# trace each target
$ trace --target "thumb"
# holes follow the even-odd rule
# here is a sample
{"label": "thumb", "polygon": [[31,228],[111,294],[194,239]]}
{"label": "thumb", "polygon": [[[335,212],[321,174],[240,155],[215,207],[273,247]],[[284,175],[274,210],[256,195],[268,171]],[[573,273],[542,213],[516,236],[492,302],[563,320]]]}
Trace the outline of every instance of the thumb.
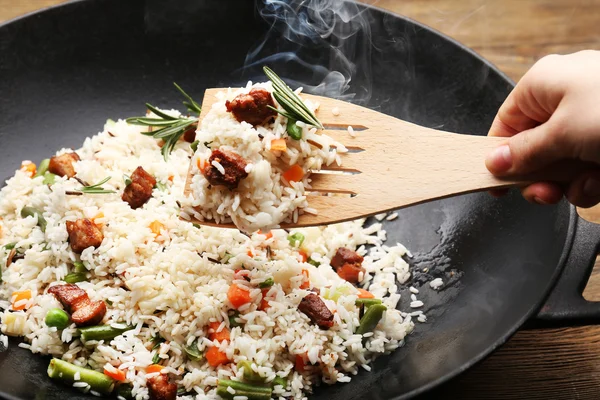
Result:
{"label": "thumb", "polygon": [[552,119],[545,123],[536,127],[521,132],[507,139],[506,143],[491,151],[488,155],[486,161],[486,166],[491,173],[498,176],[519,175],[535,171],[563,158],[567,151],[563,145],[558,142],[553,134],[554,124]]}

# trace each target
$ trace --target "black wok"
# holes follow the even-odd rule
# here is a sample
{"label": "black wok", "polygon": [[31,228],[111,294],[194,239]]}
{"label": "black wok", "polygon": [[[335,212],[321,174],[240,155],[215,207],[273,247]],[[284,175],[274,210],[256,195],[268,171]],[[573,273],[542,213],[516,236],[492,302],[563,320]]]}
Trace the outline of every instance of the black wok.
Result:
{"label": "black wok", "polygon": [[[180,103],[171,83],[175,80],[199,99],[205,88],[241,84],[247,80],[261,78],[258,66],[242,69],[248,51],[261,41],[269,26],[256,14],[255,5],[248,1],[89,0],[74,2],[25,17],[0,26],[0,178],[10,177],[22,159],[41,160],[61,147],[78,147],[85,137],[96,133],[107,119],[139,114],[145,101],[171,107]],[[572,322],[597,319],[600,308],[583,300],[581,292],[591,269],[600,236],[600,228],[581,219],[567,202],[553,207],[532,206],[515,193],[498,201],[483,193],[463,196],[401,210],[398,220],[385,223],[389,243],[402,242],[414,253],[415,285],[440,275],[448,284],[442,292],[433,292],[424,284],[421,296],[427,305],[428,324],[419,324],[402,349],[376,360],[371,373],[361,372],[351,383],[317,389],[314,399],[405,399],[424,392],[461,373],[501,345],[527,320]],[[372,73],[367,81],[358,76],[349,85],[361,101],[378,110],[425,126],[484,135],[499,105],[511,89],[512,83],[499,71],[470,50],[422,25],[373,8],[365,8],[364,13],[372,34],[368,64]],[[45,372],[49,360],[29,353],[12,340],[8,350],[0,354],[0,396],[10,399],[77,399],[89,397],[50,381]],[[315,42],[313,47],[293,48],[307,64],[329,66],[336,61],[331,51]],[[314,72],[280,58],[270,63],[279,74],[304,82],[314,82]],[[265,54],[284,51],[292,44],[283,39],[271,41],[261,51]],[[361,93],[365,87],[373,92]]]}

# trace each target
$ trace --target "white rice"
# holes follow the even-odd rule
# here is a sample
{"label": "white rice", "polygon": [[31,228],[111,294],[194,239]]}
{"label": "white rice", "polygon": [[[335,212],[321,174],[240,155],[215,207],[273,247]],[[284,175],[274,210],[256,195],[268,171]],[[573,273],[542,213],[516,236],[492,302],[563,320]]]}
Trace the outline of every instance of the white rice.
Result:
{"label": "white rice", "polygon": [[429,284],[432,289],[436,290],[442,287],[443,285],[443,280],[440,278],[436,278],[429,282]]}
{"label": "white rice", "polygon": [[[108,176],[112,177],[103,187],[117,191],[113,194],[70,196],[64,192],[81,186],[75,179],[58,178],[51,188],[42,183],[43,177],[32,178],[18,170],[0,192],[0,246],[14,242],[24,257],[3,268],[0,289],[0,328],[3,334],[22,337],[21,347],[100,371],[106,366],[124,371],[137,399],[147,399],[146,380],[153,375],[145,372],[156,353],[170,379],[198,398],[216,398],[217,380],[237,377],[237,361],[250,360],[268,383],[278,375],[288,379],[288,386],[277,395],[302,400],[316,383],[349,382],[361,367],[368,370],[370,361],[401,346],[414,327],[411,316],[395,309],[399,301],[398,286],[407,282],[411,272],[403,256],[411,256],[402,244],[384,245],[386,234],[379,222],[364,227],[364,220],[296,230],[306,237],[300,248],[289,244],[285,230],[272,230],[272,239],[256,232],[248,236],[236,230],[197,227],[179,218],[180,205],[186,202],[183,192],[191,152],[188,143],[179,142],[166,163],[155,139],[139,134],[139,128],[122,121],[108,123],[102,132],[85,140],[82,148],[76,150],[82,160],[74,164],[78,178],[95,183]],[[108,310],[102,323],[117,326],[125,324],[135,328],[112,340],[82,343],[73,324],[61,331],[46,326],[44,319],[49,309],[63,307],[47,290],[49,285],[60,284],[77,260],[85,263],[91,279],[77,284],[94,300],[106,300]],[[381,299],[388,309],[374,331],[364,336],[353,334],[360,322],[356,288],[339,278],[329,264],[339,246],[358,250],[364,257],[365,272],[359,285]],[[168,188],[154,190],[152,197],[143,207],[133,210],[121,198],[125,176],[140,165]],[[88,248],[80,255],[71,252],[65,222],[100,214],[104,239],[98,249]],[[296,307],[308,292],[300,287],[304,281],[303,269],[309,273],[310,287],[319,290],[328,308],[334,313],[334,327],[325,331],[316,326]],[[232,309],[226,294],[234,279],[234,270],[246,268],[250,282],[238,278],[234,281],[251,289],[252,302],[240,307],[239,328],[229,326],[228,312]],[[232,361],[213,369],[204,361],[190,361],[184,348],[196,341],[201,353],[216,345]],[[325,155],[312,148],[306,153],[299,145],[294,150],[307,167],[320,167]],[[20,211],[25,205],[40,208],[47,223],[46,232],[40,231],[35,218],[21,218]],[[21,312],[9,309],[13,292],[31,290],[32,297]],[[231,340],[218,343],[209,339],[207,325],[219,321],[219,329],[229,329]],[[258,310],[262,293],[255,285],[269,278],[275,282],[268,292],[269,309]],[[307,199],[295,197],[303,190],[304,182],[298,182],[287,199],[299,213]],[[198,139],[222,140],[208,134],[209,130],[231,125],[215,115]],[[233,204],[233,198],[208,194],[201,201]],[[295,370],[296,356],[307,357],[310,365],[303,371]],[[244,138],[255,128],[239,124],[233,133]],[[326,299],[326,292],[339,289],[345,292],[337,301]],[[148,227],[156,220],[164,225],[158,237]],[[284,209],[291,205],[279,205],[281,214],[271,222],[289,219]],[[303,262],[299,250],[321,264],[316,266]],[[256,159],[251,173],[261,173],[264,163]],[[159,335],[166,341],[152,351],[152,340]],[[90,392],[88,384],[78,380],[72,385]],[[260,146],[254,139],[244,139],[241,146]],[[265,205],[262,212],[272,217],[274,205]],[[0,247],[0,258],[5,259],[10,251]],[[270,166],[261,179],[272,180]],[[242,196],[238,209],[243,210],[248,199]],[[2,334],[0,340],[6,347],[8,338]],[[225,206],[222,216],[232,211]],[[323,138],[325,150],[331,145]],[[223,111],[217,106],[216,115]]]}

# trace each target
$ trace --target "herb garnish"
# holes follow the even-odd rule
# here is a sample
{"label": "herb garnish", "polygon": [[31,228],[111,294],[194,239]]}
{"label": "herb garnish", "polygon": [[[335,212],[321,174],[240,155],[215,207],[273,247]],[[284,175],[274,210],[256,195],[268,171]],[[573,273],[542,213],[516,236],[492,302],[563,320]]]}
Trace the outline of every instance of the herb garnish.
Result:
{"label": "herb garnish", "polygon": [[91,185],[85,185],[81,187],[75,191],[66,191],[65,193],[69,195],[95,194],[111,194],[116,192],[112,190],[103,189],[102,185],[108,182],[112,177],[108,176],[101,181],[95,184]]}
{"label": "herb garnish", "polygon": [[323,129],[323,126],[311,110],[307,107],[296,93],[277,75],[268,67],[264,65],[263,71],[272,83],[274,89],[273,96],[285,111],[282,111],[270,106],[268,107],[289,119],[300,121],[318,128]]}
{"label": "herb garnish", "polygon": [[158,117],[135,117],[127,118],[126,122],[130,124],[161,128],[157,130],[149,132],[141,132],[142,134],[163,140],[164,144],[161,151],[166,162],[169,155],[182,135],[189,129],[197,125],[201,108],[199,104],[195,101],[178,85],[173,83],[178,90],[186,99],[183,103],[189,112],[199,115],[195,117],[189,116],[174,117],[165,113],[148,103],[146,103],[146,108]]}

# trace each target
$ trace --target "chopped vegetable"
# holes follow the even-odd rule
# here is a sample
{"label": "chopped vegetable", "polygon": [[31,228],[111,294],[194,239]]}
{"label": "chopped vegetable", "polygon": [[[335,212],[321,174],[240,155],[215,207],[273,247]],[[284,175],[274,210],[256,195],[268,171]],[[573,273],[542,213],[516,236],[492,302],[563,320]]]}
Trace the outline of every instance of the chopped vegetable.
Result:
{"label": "chopped vegetable", "polygon": [[290,118],[288,118],[286,129],[287,132],[290,137],[295,140],[301,140],[303,131],[301,127],[296,124],[297,120]]}
{"label": "chopped vegetable", "polygon": [[55,327],[60,330],[64,329],[69,326],[69,322],[70,318],[68,314],[63,310],[59,308],[51,308],[47,313],[45,318],[45,322],[47,326],[51,327]]}
{"label": "chopped vegetable", "polygon": [[[231,400],[235,398],[233,397],[243,396],[247,398],[247,400],[271,400],[272,389],[268,387],[250,384],[236,381],[226,380],[218,380],[217,393],[221,398]],[[233,394],[227,389],[230,387],[235,394]]]}
{"label": "chopped vegetable", "polygon": [[119,369],[114,367],[110,368],[105,367],[103,372],[105,373],[103,374],[111,378],[116,381],[120,381],[121,382],[126,380],[126,375],[125,371]]}
{"label": "chopped vegetable", "polygon": [[304,277],[304,279],[300,286],[300,289],[307,289],[311,286],[310,285],[309,271],[305,269],[302,270],[302,274]]}
{"label": "chopped vegetable", "polygon": [[87,383],[89,385],[89,389],[102,394],[108,395],[113,391],[114,385],[114,380],[111,378],[99,372],[74,365],[65,361],[53,358],[48,367],[48,376],[53,379],[58,379],[71,385],[75,380],[76,373],[79,377],[79,381]]}
{"label": "chopped vegetable", "polygon": [[159,181],[157,181],[155,186],[158,190],[163,191],[167,191],[168,189],[167,185]]}
{"label": "chopped vegetable", "polygon": [[364,289],[360,288],[358,288],[358,298],[361,299],[372,299],[376,297],[371,293]]}
{"label": "chopped vegetable", "polygon": [[44,231],[45,233],[47,223],[40,210],[34,207],[23,207],[21,211],[21,217],[23,218],[32,217],[36,217],[37,219],[37,224],[43,233]]}
{"label": "chopped vegetable", "polygon": [[190,144],[190,146],[191,150],[195,153],[197,150],[199,143],[199,142],[200,141],[196,140]]}
{"label": "chopped vegetable", "polygon": [[11,305],[13,310],[23,310],[27,307],[26,306],[27,301],[23,301],[31,299],[32,295],[31,291],[29,290],[25,290],[23,291],[19,291],[13,292],[12,297]]}
{"label": "chopped vegetable", "polygon": [[36,173],[35,173],[34,177],[43,176],[48,170],[50,159],[45,159],[40,162],[40,163]]}
{"label": "chopped vegetable", "polygon": [[133,326],[128,326],[124,324],[118,324],[122,327],[115,327],[113,323],[113,325],[104,325],[92,326],[79,329],[81,336],[81,341],[100,340],[109,340],[114,338],[129,330],[133,329]]}
{"label": "chopped vegetable", "polygon": [[295,164],[286,171],[282,175],[284,179],[288,182],[294,182],[301,181],[304,176],[304,172],[302,168],[297,164]]}
{"label": "chopped vegetable", "polygon": [[207,361],[212,367],[216,367],[222,364],[228,363],[229,360],[225,352],[220,351],[218,347],[214,346],[208,349],[205,354]]}
{"label": "chopped vegetable", "polygon": [[195,340],[188,346],[184,346],[184,350],[189,359],[193,361],[200,361],[202,358],[202,354],[198,348],[197,344],[197,340]]}
{"label": "chopped vegetable", "polygon": [[23,336],[25,333],[26,315],[22,313],[5,313],[2,321],[5,325],[5,329],[3,333],[10,336]]}
{"label": "chopped vegetable", "polygon": [[227,295],[228,299],[231,303],[236,309],[246,304],[251,302],[251,298],[249,292],[249,291],[233,283],[229,288]]}
{"label": "chopped vegetable", "polygon": [[129,175],[125,174],[123,174],[123,179],[126,186],[129,186],[132,182],[132,181]]}
{"label": "chopped vegetable", "polygon": [[302,233],[298,232],[288,235],[287,239],[291,247],[298,247],[302,246],[303,243],[305,239],[305,237]]}
{"label": "chopped vegetable", "polygon": [[224,256],[221,258],[220,263],[223,264],[227,264],[229,261],[233,256],[233,255],[227,252],[225,252]]}
{"label": "chopped vegetable", "polygon": [[87,281],[87,278],[86,273],[80,272],[75,272],[69,274],[65,276],[64,280],[67,284],[68,283],[72,284],[80,282]]}
{"label": "chopped vegetable", "polygon": [[270,144],[270,150],[273,151],[286,151],[287,147],[285,139],[273,139]]}
{"label": "chopped vegetable", "polygon": [[267,240],[273,237],[273,235],[272,231],[269,231],[265,233],[260,230],[259,229],[258,234],[264,235],[265,236],[265,240]]}
{"label": "chopped vegetable", "polygon": [[265,379],[256,372],[251,368],[253,363],[247,360],[243,360],[238,362],[237,367],[238,370],[243,369],[243,376],[244,380],[249,382],[256,383],[263,383]]}
{"label": "chopped vegetable", "polygon": [[271,289],[267,288],[261,289],[262,295],[261,301],[258,308],[261,311],[265,311],[270,307],[269,300],[267,300],[266,296],[268,292]]}
{"label": "chopped vegetable", "polygon": [[316,267],[319,267],[320,266],[320,262],[316,261],[309,257],[307,261],[310,264]]}
{"label": "chopped vegetable", "polygon": [[56,179],[56,175],[52,173],[48,172],[47,171],[44,175],[43,184],[50,185],[54,184]]}
{"label": "chopped vegetable", "polygon": [[336,301],[342,296],[344,296],[352,294],[353,290],[349,287],[344,285],[340,286],[333,290],[331,289],[326,289],[323,295],[324,298],[331,300]]}
{"label": "chopped vegetable", "polygon": [[380,304],[382,304],[382,301],[380,299],[368,298],[364,298],[362,299],[360,298],[355,301],[355,305],[359,306],[363,306],[363,305],[367,308],[368,308],[373,305]]}
{"label": "chopped vegetable", "polygon": [[150,230],[154,233],[155,237],[158,237],[163,229],[165,228],[163,224],[160,222],[156,220],[152,222],[151,222],[149,226]]}
{"label": "chopped vegetable", "polygon": [[29,161],[23,161],[21,165],[20,170],[24,172],[30,177],[34,177],[36,173],[36,165],[33,163]]}
{"label": "chopped vegetable", "polygon": [[364,335],[365,333],[372,332],[375,328],[381,319],[384,312],[388,309],[382,304],[373,304],[366,310],[355,333],[357,334]]}
{"label": "chopped vegetable", "polygon": [[230,327],[235,328],[233,327],[238,327],[242,325],[241,323],[237,321],[237,317],[238,319],[240,314],[237,310],[233,310],[235,311],[230,315],[229,316],[229,323]]}
{"label": "chopped vegetable", "polygon": [[301,257],[301,262],[307,262],[308,258],[309,258],[307,253],[303,250],[299,250],[299,254]]}
{"label": "chopped vegetable", "polygon": [[82,261],[76,261],[73,263],[74,267],[74,271],[77,273],[87,273],[87,269]]}
{"label": "chopped vegetable", "polygon": [[225,327],[219,332],[217,332],[217,331],[221,324],[221,322],[213,322],[209,323],[209,336],[210,340],[215,340],[219,342],[224,341],[230,341],[230,334],[229,330]]}
{"label": "chopped vegetable", "polygon": [[158,364],[151,364],[153,365],[149,365],[146,369],[146,373],[150,374],[151,373],[161,372],[164,367]]}
{"label": "chopped vegetable", "polygon": [[271,383],[271,385],[274,389],[275,386],[282,386],[284,390],[287,388],[287,379],[279,376],[276,376]]}
{"label": "chopped vegetable", "polygon": [[11,250],[14,249],[17,243],[15,242],[13,242],[11,243],[7,244],[3,247],[7,250]]}
{"label": "chopped vegetable", "polygon": [[271,276],[264,281],[262,282],[258,285],[260,289],[264,288],[268,288],[274,285],[274,280]]}
{"label": "chopped vegetable", "polygon": [[126,400],[133,400],[133,396],[132,392],[133,386],[129,383],[125,383],[121,384],[117,387],[116,392],[117,397],[120,397]]}

